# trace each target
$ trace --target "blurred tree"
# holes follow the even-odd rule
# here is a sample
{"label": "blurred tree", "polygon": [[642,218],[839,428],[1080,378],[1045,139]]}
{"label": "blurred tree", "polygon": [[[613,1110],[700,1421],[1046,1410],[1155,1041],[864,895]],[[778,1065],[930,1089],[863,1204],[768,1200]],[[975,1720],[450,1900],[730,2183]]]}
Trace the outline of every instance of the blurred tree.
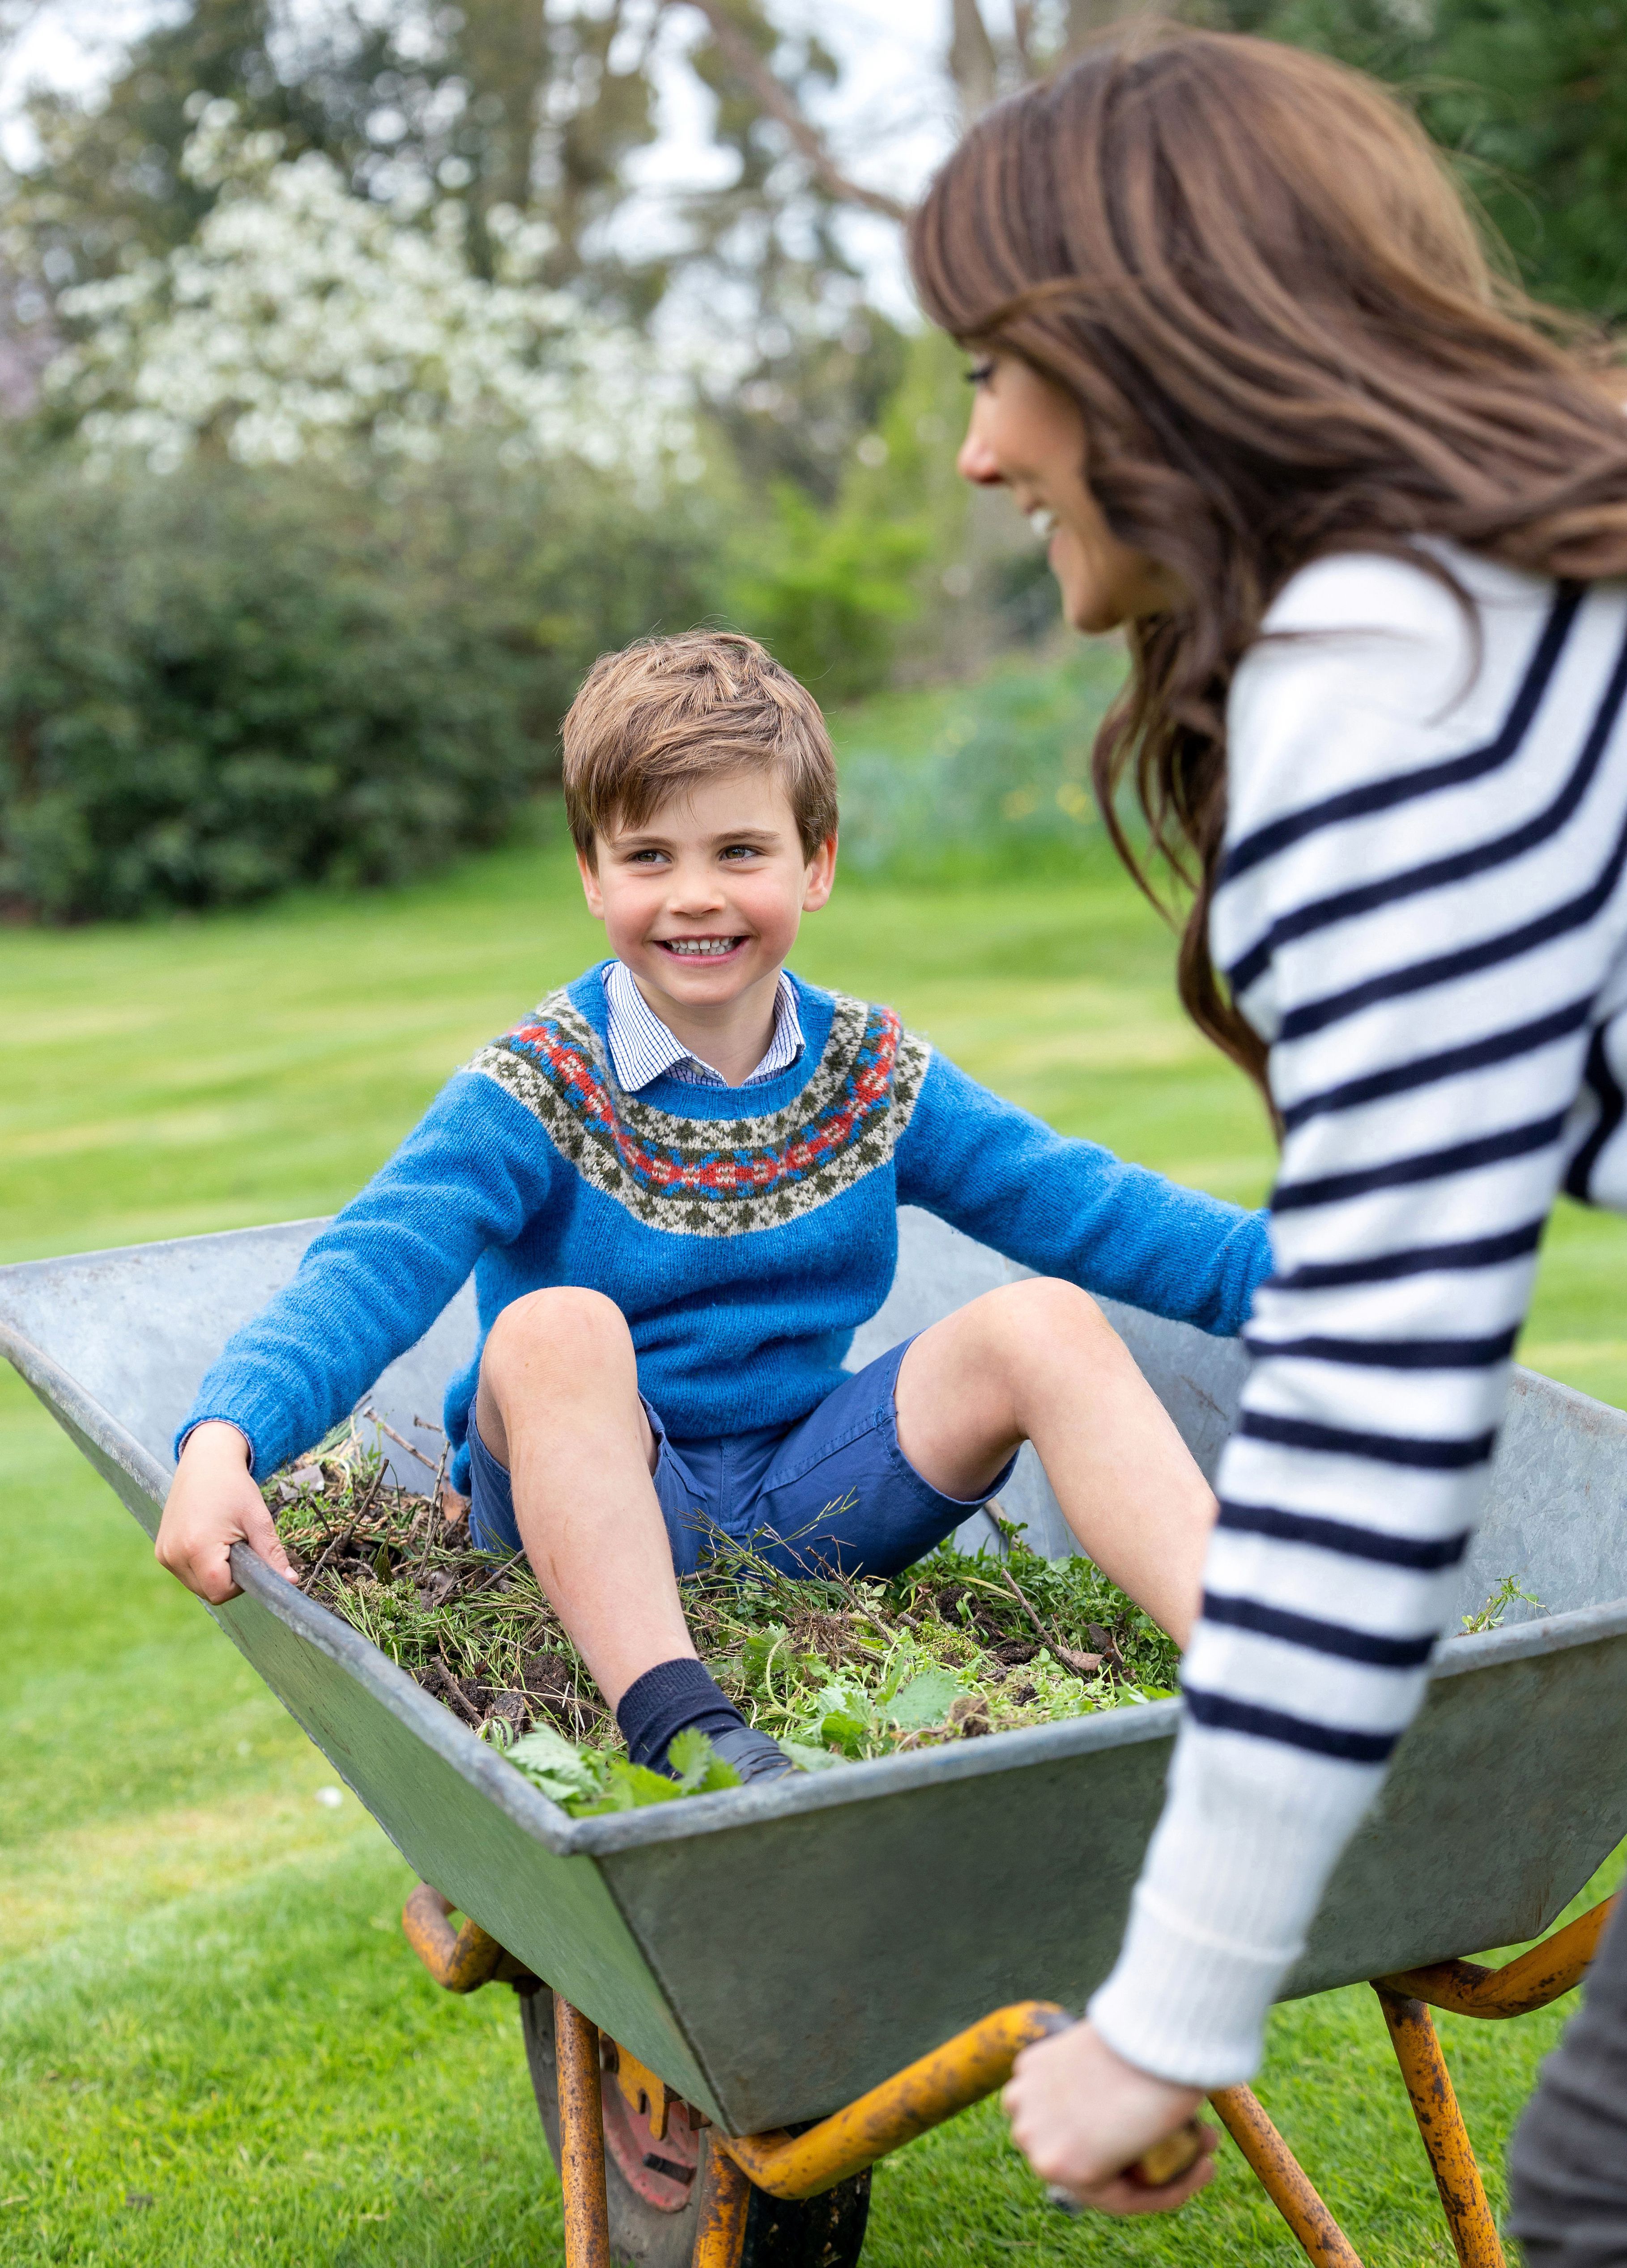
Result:
{"label": "blurred tree", "polygon": [[484,277],[470,261],[469,201],[443,194],[427,217],[353,194],[333,160],[312,149],[289,159],[280,129],[244,132],[236,104],[218,97],[206,101],[180,162],[183,180],[219,192],[189,240],[163,254],[128,254],[121,274],[68,287],[55,303],[74,336],[43,377],[48,423],[78,432],[97,472],[133,452],[153,470],[174,469],[198,446],[260,465],[325,455],[357,476],[368,459],[429,460],[470,434],[485,435],[509,465],[573,457],[658,483],[674,460],[699,475],[687,388],[634,327],[593,313],[576,294],[549,290],[537,276],[551,236],[508,206],[492,206],[485,219],[498,273]]}
{"label": "blurred tree", "polygon": [[758,329],[758,358],[743,380],[719,393],[711,412],[750,488],[765,490],[788,478],[822,505],[833,503],[859,443],[873,431],[904,372],[909,341],[895,326],[872,310],[855,309],[835,335],[805,328],[800,335],[784,322],[768,321]]}
{"label": "blurred tree", "polygon": [[[193,0],[184,16],[166,18],[138,41],[100,101],[55,90],[34,95],[28,111],[41,145],[41,163],[12,185],[11,227],[28,239],[50,287],[113,272],[129,249],[162,252],[189,239],[212,201],[212,192],[184,176],[180,157],[204,99],[234,100],[248,128],[281,130],[291,157],[315,148],[338,163],[358,194],[386,198],[415,183],[463,193],[473,214],[477,257],[484,253],[484,217],[493,206],[544,207],[558,239],[550,282],[566,282],[592,262],[583,240],[625,193],[625,159],[655,131],[644,40],[612,60],[631,12],[649,18],[647,0],[618,0],[592,16],[527,0],[462,0],[462,5],[421,6],[410,0],[383,14],[348,0],[336,8],[293,18],[274,0]],[[660,273],[601,275],[597,281],[647,306],[662,286]]]}
{"label": "blurred tree", "polygon": [[[13,329],[47,328],[57,294],[191,240],[217,193],[186,174],[180,160],[191,129],[209,99],[232,99],[247,130],[277,130],[290,158],[313,150],[333,160],[359,196],[386,202],[451,192],[465,204],[475,272],[490,277],[502,262],[487,217],[514,210],[553,232],[538,280],[580,291],[607,313],[644,320],[679,273],[691,280],[691,305],[732,337],[723,389],[742,373],[802,389],[806,359],[810,423],[842,441],[863,429],[898,369],[881,322],[868,324],[880,358],[839,347],[864,330],[863,283],[838,224],[841,206],[857,200],[897,217],[903,208],[849,181],[807,119],[839,75],[835,59],[816,37],[774,29],[765,0],[342,0],[319,12],[277,0],[189,0],[136,42],[103,96],[45,91],[30,100],[40,162],[5,184],[3,248],[14,288],[0,275],[0,364],[10,306]],[[715,147],[728,158],[715,187],[669,199],[655,230],[617,227],[636,185],[631,160],[654,138],[658,67],[690,70],[700,85]],[[815,443],[771,469],[818,486],[830,449]]]}
{"label": "blurred tree", "polygon": [[1515,256],[1524,282],[1537,296],[1616,321],[1627,313],[1627,240],[1621,220],[1627,193],[1627,4],[1609,0],[1434,0],[1434,5],[1396,4],[1396,0],[1231,0],[1219,10],[1228,25],[1319,47],[1396,84],[1410,95],[1425,126],[1452,155],[1465,185]]}

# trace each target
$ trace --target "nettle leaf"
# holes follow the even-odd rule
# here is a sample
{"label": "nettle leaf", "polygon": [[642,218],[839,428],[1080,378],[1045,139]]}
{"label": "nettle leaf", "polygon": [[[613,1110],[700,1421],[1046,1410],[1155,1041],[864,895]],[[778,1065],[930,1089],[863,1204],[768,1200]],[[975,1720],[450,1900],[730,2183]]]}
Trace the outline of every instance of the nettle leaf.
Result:
{"label": "nettle leaf", "polygon": [[824,1714],[819,1724],[820,1738],[826,1747],[839,1749],[847,1756],[856,1757],[862,1756],[865,1741],[870,1728],[868,1720],[844,1711],[833,1710]]}
{"label": "nettle leaf", "polygon": [[943,1723],[962,1690],[958,1680],[946,1668],[932,1668],[913,1677],[885,1707],[884,1713],[891,1723],[906,1730]]}
{"label": "nettle leaf", "polygon": [[675,1781],[644,1766],[635,1764],[620,1756],[608,1759],[603,1790],[595,1799],[571,1805],[573,1816],[589,1816],[638,1808],[670,1801],[689,1792]]}
{"label": "nettle leaf", "polygon": [[594,1752],[584,1752],[550,1727],[539,1726],[505,1750],[506,1759],[551,1799],[569,1808],[577,1801],[596,1796],[603,1784],[604,1762]]}
{"label": "nettle leaf", "polygon": [[870,1698],[862,1685],[851,1678],[829,1681],[819,1692],[815,1706],[821,1711],[849,1714],[867,1724],[873,1720],[873,1710]]}
{"label": "nettle leaf", "polygon": [[778,1744],[789,1759],[801,1769],[807,1771],[819,1771],[839,1768],[840,1757],[829,1748],[815,1747],[790,1738],[780,1737]]}
{"label": "nettle leaf", "polygon": [[677,1774],[678,1793],[688,1794],[739,1787],[743,1784],[736,1769],[718,1755],[707,1734],[692,1726],[677,1735],[668,1746],[668,1761]]}
{"label": "nettle leaf", "polygon": [[867,1740],[875,1727],[876,1719],[870,1698],[862,1687],[853,1681],[831,1681],[821,1690],[815,1704],[817,1717],[819,1739],[825,1747],[838,1749],[849,1756],[862,1756]]}
{"label": "nettle leaf", "polygon": [[740,1650],[740,1660],[743,1677],[751,1687],[755,1688],[762,1683],[771,1657],[785,1633],[782,1624],[771,1624],[762,1630],[752,1631],[746,1638]]}

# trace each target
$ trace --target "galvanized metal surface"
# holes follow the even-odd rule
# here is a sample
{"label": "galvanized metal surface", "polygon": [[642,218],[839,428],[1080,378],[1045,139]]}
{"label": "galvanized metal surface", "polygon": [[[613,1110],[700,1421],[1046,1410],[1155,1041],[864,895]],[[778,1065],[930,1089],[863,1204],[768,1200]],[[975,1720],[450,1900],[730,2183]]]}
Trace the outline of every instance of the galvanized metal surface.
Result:
{"label": "galvanized metal surface", "polygon": [[[829,2112],[998,2006],[1032,1996],[1078,2007],[1110,1965],[1161,1792],[1177,1711],[1167,1703],[610,1818],[572,1822],[363,1640],[239,1550],[243,1596],[216,1616],[423,1876],[731,2132],[751,2132]],[[1540,1933],[1627,1828],[1627,1417],[1520,1373],[1484,1527],[1463,1580],[1465,1606],[1512,1572],[1557,1611],[1443,1648],[1422,1717],[1403,1745],[1382,1803],[1341,1865],[1290,1991],[1304,1992],[1414,1967]],[[291,1273],[316,1222],[0,1270],[0,1350],[7,1353],[151,1533],[167,1483],[170,1438],[203,1370],[231,1329]],[[1207,1470],[1224,1441],[1244,1371],[1239,1347],[1122,1308],[1111,1312]],[[854,1348],[855,1363],[1018,1270],[921,1213],[904,1213],[894,1295]],[[438,1415],[443,1383],[473,1343],[468,1290],[373,1389],[376,1407],[433,1459],[437,1438],[411,1420]],[[1050,1493],[1037,1472],[1004,1499],[1060,1549]]]}

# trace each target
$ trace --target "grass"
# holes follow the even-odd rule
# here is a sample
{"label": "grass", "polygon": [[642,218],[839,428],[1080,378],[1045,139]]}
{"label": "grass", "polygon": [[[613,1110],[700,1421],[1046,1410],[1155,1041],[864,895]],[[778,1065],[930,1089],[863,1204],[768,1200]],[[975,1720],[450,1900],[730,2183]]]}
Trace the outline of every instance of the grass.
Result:
{"label": "grass", "polygon": [[[0,2263],[185,2268],[270,2262],[292,2268],[529,2268],[562,2259],[558,2191],[544,2157],[507,1991],[456,2001],[431,1987],[398,1934],[406,1868],[348,1795],[331,1804],[332,1773],[194,1603],[156,1569],[143,1536],[9,1373],[0,1379],[0,1526],[8,1598],[0,1718]],[[597,947],[559,848],[542,843],[467,865],[434,885],[377,898],[293,901],[251,916],[129,930],[0,935],[0,1257],[12,1259],[330,1211],[382,1160],[449,1069]],[[1074,880],[898,892],[850,886],[808,931],[796,963],[808,976],[888,998],[967,1067],[1053,1121],[1227,1196],[1256,1200],[1268,1186],[1270,1152],[1254,1099],[1184,1027],[1171,1001],[1168,940],[1096,848]],[[1174,2222],[1066,2222],[1047,2210],[987,2106],[889,2161],[878,2175],[866,2268],[967,2262],[1286,2268],[1300,2257],[1228,2147],[1216,2187]],[[1261,2091],[1372,2268],[1411,2268],[1451,2258],[1374,2004],[1355,1991],[1276,2012]],[[1593,1392],[1627,1403],[1624,1225],[1564,1209],[1550,1236],[1525,1356]],[[1508,2128],[1564,2019],[1564,2007],[1507,2026],[1442,2021],[1450,2060],[1496,2199]]]}

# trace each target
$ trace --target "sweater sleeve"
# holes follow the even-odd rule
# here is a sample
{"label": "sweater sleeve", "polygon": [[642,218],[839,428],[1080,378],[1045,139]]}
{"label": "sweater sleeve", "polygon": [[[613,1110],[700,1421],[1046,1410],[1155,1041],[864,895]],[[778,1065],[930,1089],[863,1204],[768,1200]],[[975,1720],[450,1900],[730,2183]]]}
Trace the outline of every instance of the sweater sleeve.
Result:
{"label": "sweater sleeve", "polygon": [[547,1199],[558,1157],[525,1108],[489,1078],[464,1073],[454,1078],[396,1154],[308,1247],[292,1281],[233,1336],[205,1377],[175,1442],[177,1454],[191,1429],[208,1419],[224,1419],[242,1431],[251,1446],[253,1471],[263,1478],[323,1436],[391,1363],[415,1344],[461,1286],[483,1249],[511,1241]]}
{"label": "sweater sleeve", "polygon": [[[1135,1893],[1124,1950],[1090,2012],[1109,2044],[1142,2068],[1206,2088],[1246,2079],[1257,2063],[1265,2013],[1301,1948],[1335,1862],[1375,1796],[1394,1745],[1421,1702],[1433,1645],[1454,1611],[1461,1565],[1482,1504],[1541,1233],[1561,1174],[1586,1049],[1594,947],[1553,916],[1615,853],[1579,784],[1591,738],[1613,733],[1622,695],[1619,616],[1577,622],[1578,593],[1528,582],[1476,630],[1452,593],[1409,565],[1369,559],[1330,562],[1298,579],[1274,624],[1294,634],[1255,647],[1237,675],[1230,716],[1232,809],[1210,938],[1240,1006],[1266,1040],[1284,1139],[1271,1218],[1276,1263],[1246,1335],[1254,1361],[1217,1477],[1220,1512],[1207,1564],[1203,1612],[1182,1668],[1185,1705],[1166,1804]],[[1586,695],[1567,705],[1562,668]]]}
{"label": "sweater sleeve", "polygon": [[992,1094],[935,1050],[897,1159],[899,1200],[922,1207],[1026,1266],[1219,1336],[1236,1335],[1246,1319],[1255,1284],[1268,1271],[1271,1256],[1263,1216],[1179,1185],[1148,1169],[1126,1164],[1099,1145],[1060,1135],[1034,1116]]}

